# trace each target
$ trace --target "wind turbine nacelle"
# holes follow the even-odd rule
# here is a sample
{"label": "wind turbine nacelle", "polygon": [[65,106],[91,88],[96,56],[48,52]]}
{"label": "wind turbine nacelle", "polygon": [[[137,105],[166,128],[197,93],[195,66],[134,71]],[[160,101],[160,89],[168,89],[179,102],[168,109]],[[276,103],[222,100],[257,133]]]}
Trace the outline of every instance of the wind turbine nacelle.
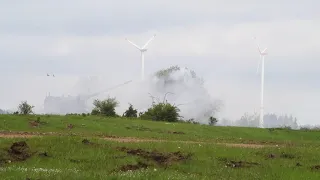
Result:
{"label": "wind turbine nacelle", "polygon": [[141,49],[140,51],[142,52],[146,52],[148,50],[146,49]]}

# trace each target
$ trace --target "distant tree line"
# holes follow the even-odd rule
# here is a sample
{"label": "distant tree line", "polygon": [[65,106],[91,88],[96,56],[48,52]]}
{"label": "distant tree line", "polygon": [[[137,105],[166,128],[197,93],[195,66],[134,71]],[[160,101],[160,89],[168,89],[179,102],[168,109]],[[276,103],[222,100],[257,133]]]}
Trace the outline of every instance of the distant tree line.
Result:
{"label": "distant tree line", "polygon": [[[290,128],[295,129],[299,128],[298,122],[296,117],[294,117],[291,115],[277,115],[274,113],[269,113],[264,115],[264,122],[263,126],[266,128],[285,127],[292,127]],[[219,125],[226,126],[233,126],[252,127],[258,127],[259,125],[259,114],[257,113],[249,114],[251,113],[245,113],[241,118],[235,121],[231,121],[226,119],[222,119],[219,124]]]}

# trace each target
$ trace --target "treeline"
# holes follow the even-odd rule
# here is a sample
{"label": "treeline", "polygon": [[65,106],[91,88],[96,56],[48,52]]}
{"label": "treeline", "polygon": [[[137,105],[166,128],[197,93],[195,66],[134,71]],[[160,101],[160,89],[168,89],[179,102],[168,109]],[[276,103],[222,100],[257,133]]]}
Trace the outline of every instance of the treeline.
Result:
{"label": "treeline", "polygon": [[[293,129],[298,129],[299,127],[297,118],[292,116],[293,115],[277,115],[273,113],[269,113],[264,115],[264,122],[263,126],[266,128],[285,127],[289,127]],[[245,113],[241,118],[235,121],[231,121],[226,119],[221,120],[219,124],[219,125],[226,126],[233,126],[252,127],[258,127],[259,125],[259,115],[258,113],[248,114],[250,113]]]}
{"label": "treeline", "polygon": [[[134,108],[132,104],[130,104],[127,110],[121,115],[117,114],[115,109],[119,106],[119,102],[114,98],[109,97],[109,98],[102,100],[95,99],[93,103],[94,107],[90,113],[74,114],[66,114],[69,115],[81,115],[83,116],[92,115],[110,117],[138,118],[145,120],[161,121],[172,122],[180,122],[180,121],[197,124],[194,120],[184,120],[182,116],[179,115],[180,110],[178,107],[170,103],[169,104],[165,98],[162,102],[157,102],[153,101],[152,105],[144,112],[138,112],[138,110]],[[18,107],[18,111],[17,111],[12,114],[19,114],[23,115],[34,114],[33,110],[34,106],[27,103],[27,101],[23,101]],[[209,117],[208,122],[209,125],[215,125],[219,121],[213,117]]]}

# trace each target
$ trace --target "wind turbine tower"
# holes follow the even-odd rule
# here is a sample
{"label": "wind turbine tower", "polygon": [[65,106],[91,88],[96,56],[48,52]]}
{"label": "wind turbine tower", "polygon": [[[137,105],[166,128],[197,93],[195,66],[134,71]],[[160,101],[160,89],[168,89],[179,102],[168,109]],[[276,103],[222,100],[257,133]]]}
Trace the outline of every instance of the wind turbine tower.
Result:
{"label": "wind turbine tower", "polygon": [[141,53],[141,80],[144,80],[144,72],[145,74],[144,69],[145,69],[144,62],[145,64],[144,59],[144,54],[148,49],[146,48],[150,42],[154,39],[156,35],[153,35],[145,44],[144,46],[140,47],[126,38],[127,41],[138,49]]}
{"label": "wind turbine tower", "polygon": [[[265,52],[267,51],[267,48],[265,48],[262,52],[259,45],[257,42],[257,47],[260,55],[260,59],[258,67],[257,72],[259,72],[260,60],[261,62],[261,98],[260,111],[260,115],[259,122],[260,128],[263,128],[264,122],[264,66],[265,56],[269,53]],[[255,36],[254,39],[256,40]]]}

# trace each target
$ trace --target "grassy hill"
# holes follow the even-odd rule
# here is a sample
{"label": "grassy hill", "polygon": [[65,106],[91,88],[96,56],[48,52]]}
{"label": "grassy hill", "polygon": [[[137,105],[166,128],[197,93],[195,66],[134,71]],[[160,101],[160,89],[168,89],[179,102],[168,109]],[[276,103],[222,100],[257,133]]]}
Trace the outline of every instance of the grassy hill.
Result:
{"label": "grassy hill", "polygon": [[264,129],[233,127],[219,127],[181,123],[174,123],[156,122],[133,119],[115,118],[108,118],[93,116],[38,116],[0,115],[0,169],[1,179],[103,179],[246,179],[320,179],[320,142],[320,131],[304,131],[284,129]]}

